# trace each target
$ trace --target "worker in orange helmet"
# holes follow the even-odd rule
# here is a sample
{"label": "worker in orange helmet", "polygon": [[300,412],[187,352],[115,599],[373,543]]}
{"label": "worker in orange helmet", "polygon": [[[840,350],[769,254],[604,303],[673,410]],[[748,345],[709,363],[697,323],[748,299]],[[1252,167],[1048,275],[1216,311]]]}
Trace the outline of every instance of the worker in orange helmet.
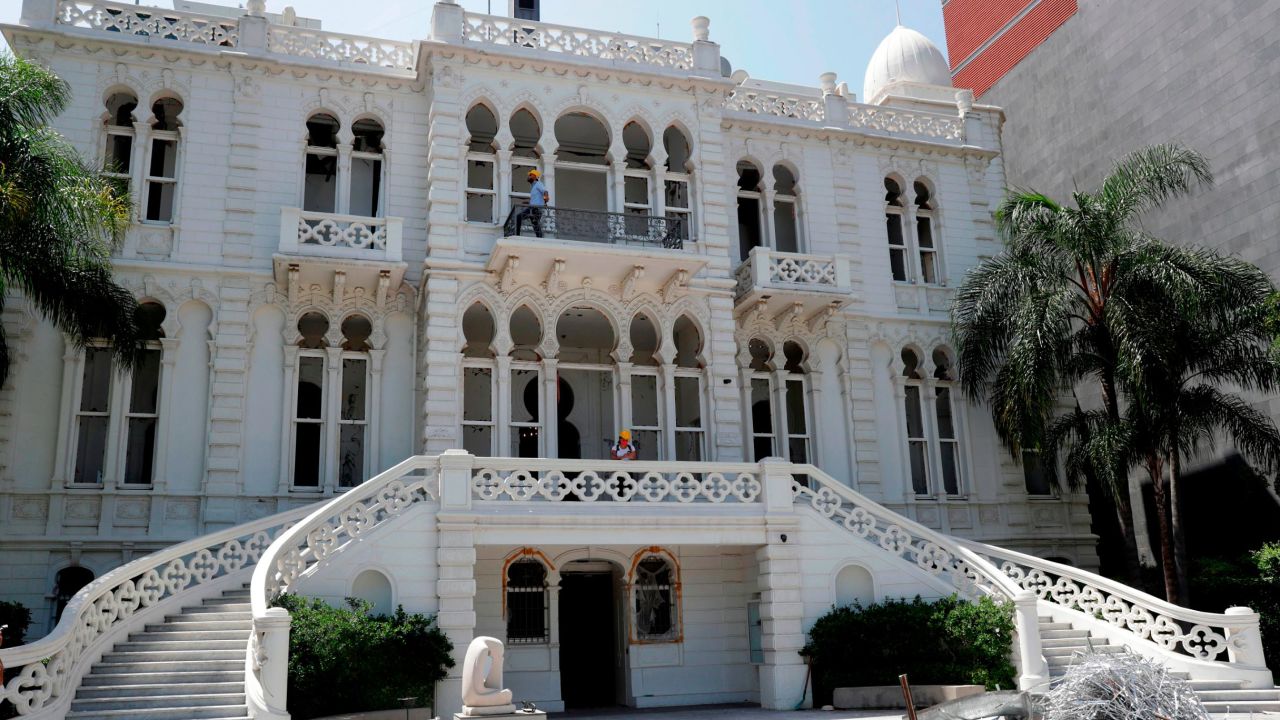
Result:
{"label": "worker in orange helmet", "polygon": [[638,447],[632,440],[632,435],[629,430],[623,429],[619,433],[617,442],[611,446],[610,451],[611,459],[616,460],[636,460],[638,457]]}
{"label": "worker in orange helmet", "polygon": [[525,217],[530,218],[536,237],[543,238],[542,221],[543,210],[549,205],[549,192],[541,179],[541,173],[536,169],[530,169],[527,174],[527,178],[531,186],[528,205],[519,209],[516,216],[515,235],[520,236]]}

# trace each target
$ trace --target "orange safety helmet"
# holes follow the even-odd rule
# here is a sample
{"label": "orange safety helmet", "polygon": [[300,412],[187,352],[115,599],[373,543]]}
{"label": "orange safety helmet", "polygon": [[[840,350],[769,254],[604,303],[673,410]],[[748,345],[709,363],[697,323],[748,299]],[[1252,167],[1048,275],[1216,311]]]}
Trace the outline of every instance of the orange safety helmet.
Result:
{"label": "orange safety helmet", "polygon": [[536,169],[530,169],[527,174],[527,176],[531,177],[536,180],[541,178],[541,173]]}

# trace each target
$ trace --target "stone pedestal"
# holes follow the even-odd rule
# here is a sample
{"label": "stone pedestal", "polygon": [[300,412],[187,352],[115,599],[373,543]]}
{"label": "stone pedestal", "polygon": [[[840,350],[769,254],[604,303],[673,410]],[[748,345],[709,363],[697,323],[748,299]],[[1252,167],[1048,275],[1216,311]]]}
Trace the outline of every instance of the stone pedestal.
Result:
{"label": "stone pedestal", "polygon": [[501,720],[512,719],[527,720],[531,718],[544,719],[548,716],[545,711],[539,710],[531,711],[519,711],[498,715],[467,715],[459,713],[453,715],[453,720],[475,720],[482,717],[486,720]]}

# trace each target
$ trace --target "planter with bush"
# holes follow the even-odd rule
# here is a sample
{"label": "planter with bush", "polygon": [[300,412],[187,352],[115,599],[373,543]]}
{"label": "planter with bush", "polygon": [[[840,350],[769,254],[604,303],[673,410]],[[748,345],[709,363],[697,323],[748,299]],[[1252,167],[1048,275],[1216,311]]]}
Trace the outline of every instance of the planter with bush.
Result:
{"label": "planter with bush", "polygon": [[1013,605],[996,603],[986,597],[973,604],[953,596],[936,600],[889,600],[864,607],[859,604],[834,608],[814,624],[803,652],[811,662],[815,705],[830,703],[834,688],[897,685],[899,674],[908,673],[912,685],[982,685],[990,689],[1016,687],[1016,670],[1011,661],[1014,630]]}
{"label": "planter with bush", "polygon": [[1199,557],[1194,560],[1191,578],[1191,595],[1194,608],[1212,612],[1221,612],[1230,606],[1246,606],[1261,615],[1260,625],[1264,652],[1269,668],[1280,668],[1280,542],[1271,542],[1262,545],[1259,549],[1234,559]]}
{"label": "planter with bush", "polygon": [[291,616],[288,694],[288,709],[294,720],[304,720],[338,714],[402,708],[401,698],[415,697],[420,708],[434,704],[434,684],[445,677],[447,668],[452,667],[452,644],[429,615],[409,614],[399,607],[393,615],[372,615],[369,603],[349,597],[345,608],[335,608],[319,600],[283,594],[275,604],[288,610]]}

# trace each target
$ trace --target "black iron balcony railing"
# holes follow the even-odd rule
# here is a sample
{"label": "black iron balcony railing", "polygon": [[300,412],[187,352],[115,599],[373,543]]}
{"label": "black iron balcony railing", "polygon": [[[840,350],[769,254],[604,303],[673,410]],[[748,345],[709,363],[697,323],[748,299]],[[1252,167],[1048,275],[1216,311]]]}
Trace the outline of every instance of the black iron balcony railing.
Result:
{"label": "black iron balcony railing", "polygon": [[656,216],[551,207],[535,208],[523,205],[512,208],[504,224],[504,233],[506,237],[525,236],[547,237],[613,244],[647,246],[668,249],[683,249],[685,233],[681,219]]}

